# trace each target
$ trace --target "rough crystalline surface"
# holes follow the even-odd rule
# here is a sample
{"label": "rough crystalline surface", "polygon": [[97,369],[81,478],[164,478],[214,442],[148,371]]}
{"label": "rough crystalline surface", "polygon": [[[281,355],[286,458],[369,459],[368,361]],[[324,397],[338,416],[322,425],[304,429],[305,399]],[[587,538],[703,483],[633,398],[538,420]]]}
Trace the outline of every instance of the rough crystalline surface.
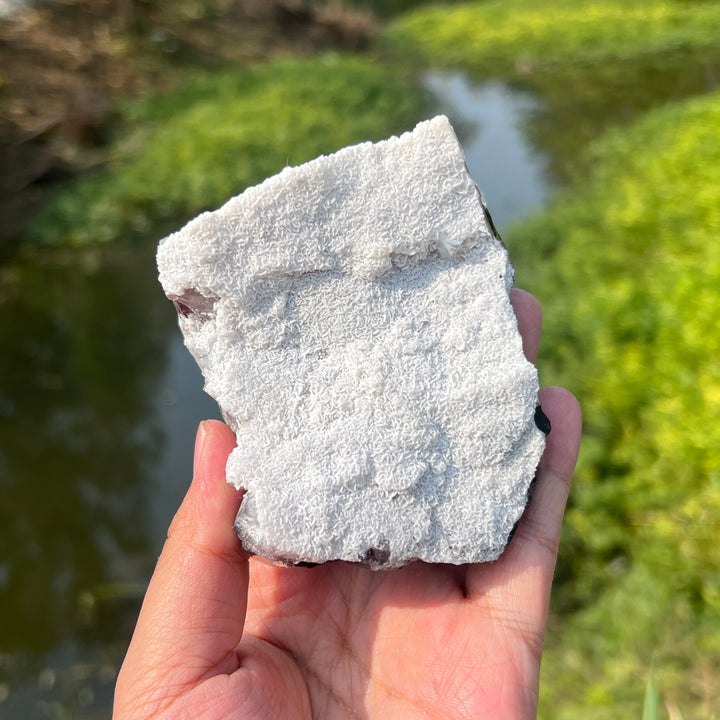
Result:
{"label": "rough crystalline surface", "polygon": [[177,309],[187,345],[205,374],[206,389],[217,401],[238,442],[227,464],[228,481],[246,491],[235,527],[246,549],[283,563],[341,560],[364,562],[374,568],[399,566],[414,559],[452,563],[490,561],[501,553],[525,507],[545,438],[533,420],[537,403],[537,372],[525,357],[508,293],[514,277],[506,249],[489,224],[479,191],[467,171],[462,151],[446,117],[420,123],[413,132],[375,144],[363,143],[284,171],[234,198],[217,211],[203,214],[161,242],[158,253],[161,284]]}

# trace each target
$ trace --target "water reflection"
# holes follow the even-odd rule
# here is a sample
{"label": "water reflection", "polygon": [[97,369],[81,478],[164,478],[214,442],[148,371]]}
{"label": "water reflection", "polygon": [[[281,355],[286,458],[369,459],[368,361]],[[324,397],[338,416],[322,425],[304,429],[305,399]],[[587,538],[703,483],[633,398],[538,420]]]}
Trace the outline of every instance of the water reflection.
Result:
{"label": "water reflection", "polygon": [[217,405],[203,390],[203,380],[196,363],[184,345],[181,334],[175,321],[173,308],[158,288],[163,305],[173,317],[173,331],[166,344],[167,365],[158,386],[159,390],[156,400],[156,413],[164,438],[156,471],[144,482],[146,532],[152,547],[158,549],[162,546],[170,519],[183,497],[190,479],[194,438],[198,422],[203,418],[220,417]]}
{"label": "water reflection", "polygon": [[531,146],[522,130],[528,118],[540,108],[540,102],[528,92],[516,89],[499,82],[475,83],[465,73],[432,71],[426,74],[424,84],[439,101],[439,109],[447,114],[458,134],[464,149],[469,170],[485,196],[494,220],[500,231],[510,222],[546,204],[553,189],[547,179],[547,158]]}
{"label": "water reflection", "polygon": [[[82,699],[88,717],[97,698],[92,685],[107,681],[122,656],[149,575],[172,514],[189,481],[194,427],[201,416],[217,414],[216,406],[201,392],[202,382],[196,366],[182,346],[173,310],[159,289],[150,245],[144,249],[106,251],[94,256],[43,257],[5,269],[0,298],[0,378],[0,549],[0,619],[0,710],[5,718],[53,717],[54,702],[68,711],[67,692]],[[177,407],[168,407],[170,397],[177,398]]]}
{"label": "water reflection", "polygon": [[514,82],[530,89],[543,99],[543,107],[529,117],[524,130],[529,142],[548,154],[550,175],[561,183],[584,183],[586,170],[578,162],[590,144],[610,127],[627,125],[651,109],[696,95],[711,92],[720,85],[720,54],[717,49],[678,48],[666,52],[639,56],[630,61],[621,58],[598,64],[569,63],[553,73],[531,68],[514,78]]}

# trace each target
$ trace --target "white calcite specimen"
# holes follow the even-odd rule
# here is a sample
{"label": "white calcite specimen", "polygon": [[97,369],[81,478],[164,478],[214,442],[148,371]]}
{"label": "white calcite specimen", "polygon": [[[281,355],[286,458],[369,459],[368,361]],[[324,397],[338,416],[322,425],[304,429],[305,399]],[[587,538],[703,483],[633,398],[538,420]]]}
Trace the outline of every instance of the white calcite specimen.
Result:
{"label": "white calcite specimen", "polygon": [[508,293],[514,277],[505,246],[495,234],[448,120],[438,117],[397,138],[354,146],[284,171],[232,199],[217,211],[203,214],[159,244],[160,283],[177,308],[186,343],[204,373],[207,392],[216,399],[238,442],[227,464],[227,480],[245,492],[235,527],[246,549],[282,563],[319,563],[335,559],[363,562],[375,568],[400,566],[414,559],[454,564],[497,559],[522,513],[545,441],[535,421],[538,384],[536,369],[525,357]]}

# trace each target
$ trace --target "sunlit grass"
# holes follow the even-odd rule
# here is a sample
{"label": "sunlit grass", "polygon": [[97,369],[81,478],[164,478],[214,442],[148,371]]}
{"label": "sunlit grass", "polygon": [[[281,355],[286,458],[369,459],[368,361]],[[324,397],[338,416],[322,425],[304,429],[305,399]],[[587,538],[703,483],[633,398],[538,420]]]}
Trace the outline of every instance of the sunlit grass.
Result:
{"label": "sunlit grass", "polygon": [[640,54],[703,46],[717,46],[720,6],[714,3],[677,2],[673,0],[553,0],[544,3],[528,0],[494,0],[490,2],[470,2],[449,8],[442,5],[421,9],[398,18],[388,28],[384,38],[388,44],[420,55],[433,64],[458,64],[488,69],[494,72],[571,63],[593,64],[611,59],[633,58]]}
{"label": "sunlit grass", "polygon": [[388,56],[400,62],[434,67],[459,67],[479,81],[497,77],[535,92],[541,99],[540,109],[528,120],[525,130],[531,142],[548,155],[553,179],[566,183],[585,144],[601,135],[609,126],[632,121],[655,106],[707,91],[720,83],[720,3],[665,0],[494,0],[422,8],[393,20],[380,40]]}
{"label": "sunlit grass", "polygon": [[[705,698],[691,679],[703,667],[720,663],[720,578],[717,565],[717,539],[720,522],[720,334],[717,330],[720,298],[720,94],[652,112],[629,129],[612,131],[588,149],[584,157],[583,185],[562,195],[547,211],[516,228],[507,238],[521,280],[543,300],[546,319],[541,365],[545,382],[565,384],[578,394],[584,406],[586,439],[566,524],[555,602],[576,612],[567,615],[562,635],[550,651],[544,705],[549,717],[606,717],[633,711],[627,678],[637,676],[654,651],[663,663],[663,689],[681,707],[718,709],[718,699]],[[606,714],[586,714],[587,706],[614,708]],[[583,662],[572,660],[580,652]]]}

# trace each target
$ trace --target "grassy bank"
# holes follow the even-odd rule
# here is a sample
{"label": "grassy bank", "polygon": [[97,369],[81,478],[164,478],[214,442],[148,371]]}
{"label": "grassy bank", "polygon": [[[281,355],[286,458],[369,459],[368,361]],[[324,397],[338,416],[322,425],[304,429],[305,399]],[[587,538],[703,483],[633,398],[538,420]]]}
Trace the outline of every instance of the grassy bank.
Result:
{"label": "grassy bank", "polygon": [[672,717],[705,718],[720,714],[716,668],[720,662],[720,575],[715,547],[720,516],[720,346],[716,327],[720,304],[720,94],[678,101],[716,88],[720,54],[720,4],[664,0],[553,2],[508,0],[421,9],[392,21],[382,39],[388,53],[428,66],[456,67],[479,79],[494,77],[530,88],[546,103],[529,121],[527,131],[536,146],[550,154],[553,169],[569,187],[547,211],[516,227],[507,239],[520,277],[543,301],[547,324],[540,363],[544,383],[568,385],[582,400],[586,421],[585,442],[567,517],[553,601],[556,625],[543,666],[541,717],[558,719],[640,717],[648,672],[655,657],[657,683]]}
{"label": "grassy bank", "polygon": [[543,301],[548,319],[541,362],[545,382],[559,382],[573,389],[583,400],[586,422],[584,450],[568,514],[554,602],[567,621],[545,663],[544,718],[640,716],[642,678],[655,654],[661,686],[689,718],[720,713],[716,683],[707,679],[720,662],[720,577],[716,549],[720,507],[720,341],[717,327],[720,305],[720,94],[653,112],[629,129],[613,131],[589,148],[582,159],[588,179],[582,191],[567,192],[546,212],[516,228],[507,241],[521,273]]}
{"label": "grassy bank", "polygon": [[285,167],[363,140],[375,140],[410,128],[421,117],[422,99],[417,90],[396,80],[368,60],[332,54],[319,59],[285,59],[250,68],[197,76],[175,92],[127,105],[124,123],[134,131],[117,143],[111,165],[99,175],[89,177],[57,195],[39,215],[28,231],[31,242],[80,245],[109,241],[137,233],[145,233],[169,220],[178,224],[201,211],[216,208],[232,196]]}
{"label": "grassy bank", "polygon": [[720,5],[716,2],[678,2],[674,0],[592,0],[539,2],[535,0],[490,1],[418,9],[391,22],[380,39],[389,56],[427,66],[458,68],[478,79],[499,78],[537,93],[545,104],[529,121],[526,131],[535,146],[550,154],[551,170],[564,183],[574,177],[575,162],[583,147],[611,125],[629,123],[657,105],[710,91],[720,83]]}
{"label": "grassy bank", "polygon": [[717,28],[720,23],[720,6],[714,3],[678,2],[671,0],[554,0],[550,3],[528,0],[494,0],[490,2],[468,3],[451,8],[440,5],[409,13],[395,20],[384,34],[387,43],[417,55],[433,65],[457,64],[493,75],[509,75],[524,71],[561,69],[569,65],[583,64],[590,67],[618,59],[631,60],[642,54],[656,54],[674,50],[716,46],[718,42]]}

